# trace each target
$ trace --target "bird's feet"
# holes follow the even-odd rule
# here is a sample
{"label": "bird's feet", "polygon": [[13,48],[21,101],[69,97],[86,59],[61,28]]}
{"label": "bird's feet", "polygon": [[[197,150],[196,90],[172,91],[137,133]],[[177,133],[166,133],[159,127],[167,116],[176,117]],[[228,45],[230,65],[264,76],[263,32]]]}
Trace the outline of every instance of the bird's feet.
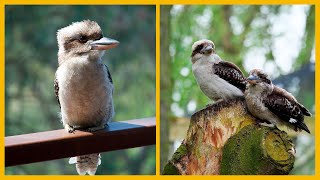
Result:
{"label": "bird's feet", "polygon": [[74,133],[75,130],[74,127],[67,124],[64,125],[65,130],[69,133]]}
{"label": "bird's feet", "polygon": [[105,125],[100,125],[102,126],[92,127],[87,129],[86,131],[91,132],[92,132],[104,129],[105,127]]}
{"label": "bird's feet", "polygon": [[270,123],[262,122],[264,123],[257,123],[261,126],[270,127],[270,128],[274,128],[276,126],[274,124]]}
{"label": "bird's feet", "polygon": [[287,151],[292,154],[294,157],[296,153],[296,151],[294,147],[290,147],[292,148]]}
{"label": "bird's feet", "polygon": [[215,104],[219,103],[223,101],[223,99],[218,99],[220,100],[216,100],[214,103],[210,103],[206,105],[206,108]]}
{"label": "bird's feet", "polygon": [[215,103],[210,103],[206,105],[206,109],[207,108],[213,105]]}

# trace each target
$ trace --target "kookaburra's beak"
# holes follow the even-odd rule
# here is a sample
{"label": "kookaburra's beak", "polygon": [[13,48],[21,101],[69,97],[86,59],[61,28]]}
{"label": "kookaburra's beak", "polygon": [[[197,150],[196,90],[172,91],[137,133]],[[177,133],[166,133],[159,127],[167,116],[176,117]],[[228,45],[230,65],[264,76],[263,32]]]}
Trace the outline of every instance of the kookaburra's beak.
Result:
{"label": "kookaburra's beak", "polygon": [[261,79],[259,77],[254,75],[250,75],[247,79],[248,82],[250,83],[254,83],[259,80]]}
{"label": "kookaburra's beak", "polygon": [[104,37],[100,39],[92,42],[90,43],[92,51],[93,50],[106,50],[111,49],[117,46],[118,46],[119,42],[119,41],[112,39]]}
{"label": "kookaburra's beak", "polygon": [[213,49],[212,45],[209,45],[205,46],[199,51],[204,54],[208,54],[212,53]]}

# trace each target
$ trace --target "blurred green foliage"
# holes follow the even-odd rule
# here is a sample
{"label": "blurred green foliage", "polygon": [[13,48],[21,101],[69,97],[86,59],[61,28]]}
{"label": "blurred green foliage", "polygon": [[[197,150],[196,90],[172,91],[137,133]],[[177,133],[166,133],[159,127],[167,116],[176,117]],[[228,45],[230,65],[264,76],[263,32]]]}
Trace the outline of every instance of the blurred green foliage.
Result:
{"label": "blurred green foliage", "polygon": [[[190,59],[191,53],[191,47],[194,42],[200,39],[211,39],[215,44],[217,53],[222,59],[233,62],[243,71],[246,77],[251,69],[246,69],[246,58],[248,53],[252,54],[249,65],[252,67],[262,62],[262,68],[272,67],[272,74],[270,74],[272,79],[278,78],[280,84],[287,81],[288,86],[283,87],[292,90],[297,99],[315,114],[314,109],[315,100],[314,91],[314,80],[315,16],[315,5],[306,5],[302,6],[296,5],[278,5],[274,6],[266,5],[244,5],[234,6],[212,5],[174,5],[161,9],[161,17],[171,16],[169,18],[161,19],[161,24],[169,24],[168,27],[160,27],[163,28],[169,28],[169,33],[161,30],[161,42],[165,41],[169,39],[170,44],[166,47],[161,47],[161,63],[166,62],[170,68],[170,76],[166,73],[161,73],[161,86],[165,87],[167,92],[173,92],[170,94],[162,94],[161,99],[168,98],[170,99],[161,103],[161,129],[166,127],[166,133],[170,127],[174,133],[166,136],[161,135],[162,139],[161,151],[166,152],[169,143],[171,153],[160,155],[166,159],[171,158],[174,149],[172,145],[183,139],[186,132],[178,130],[182,122],[176,123],[180,119],[185,118],[187,124],[189,123],[187,119],[196,111],[213,102],[203,94],[197,84],[192,72],[192,64]],[[297,157],[297,165],[291,173],[298,174],[314,174],[314,135],[311,134],[303,138],[297,137],[296,145],[298,150],[302,152],[309,150],[308,152]],[[292,37],[299,37],[298,49],[289,49],[290,46],[281,46],[283,52],[279,52],[278,40],[286,34],[293,34],[292,32],[297,32]],[[298,21],[298,19],[303,32],[300,34],[292,28],[289,32],[280,32],[279,27],[275,27],[276,23],[281,23],[282,27]],[[285,71],[279,65],[280,63],[275,60],[279,53],[288,54],[293,54],[292,59],[293,63],[290,64],[291,59],[280,59],[288,64]],[[314,132],[314,118],[306,118],[309,128]],[[162,127],[162,124],[171,124],[171,126]],[[300,78],[293,78],[292,74],[296,74]],[[300,14],[296,14],[297,8],[301,10]],[[280,18],[284,19],[287,18],[287,21],[279,21]],[[165,160],[161,160],[161,165],[167,162]],[[179,127],[172,126],[180,123]],[[290,40],[286,39],[287,43],[291,43]],[[171,82],[165,84],[162,82]],[[280,78],[287,76],[287,78]]]}
{"label": "blurred green foliage", "polygon": [[[120,41],[120,46],[105,53],[103,60],[108,66],[113,78],[115,88],[114,99],[116,114],[113,121],[117,121],[156,116],[155,115],[155,6],[40,6],[6,5],[5,10],[5,105],[6,110],[5,131],[6,136],[58,129],[63,128],[58,116],[59,108],[54,95],[53,83],[57,66],[57,53],[58,49],[56,39],[57,30],[74,22],[86,19],[97,21],[106,36]],[[97,174],[155,174],[155,145],[146,147],[136,148],[105,153],[102,154],[102,163],[98,169]],[[67,163],[68,159],[58,160],[12,167],[4,169],[6,174],[76,174],[75,166]]]}
{"label": "blurred green foliage", "polygon": [[[181,99],[175,102],[187,112],[187,105],[191,99],[197,102],[198,107],[203,107],[210,101],[201,91],[198,87],[191,70],[191,63],[190,59],[192,43],[200,39],[212,39],[216,46],[216,51],[222,59],[235,63],[247,75],[249,70],[244,70],[245,56],[249,51],[255,51],[256,48],[264,48],[264,55],[266,59],[265,65],[269,61],[274,62],[275,49],[273,48],[275,41],[282,34],[276,34],[272,32],[271,27],[274,23],[274,19],[282,13],[288,12],[292,6],[261,6],[257,5],[253,6],[248,5],[238,6],[201,6],[184,6],[180,7],[175,6],[171,11],[171,42],[169,50],[172,60],[172,66],[173,92],[179,92]],[[310,6],[305,13],[310,16],[305,20],[308,21],[302,41],[304,41],[300,52],[290,71],[298,70],[303,64],[310,62],[311,53],[314,46],[314,6]],[[273,63],[276,67],[277,72],[273,72],[278,76],[284,74],[275,62]],[[181,72],[184,67],[190,70],[185,76]]]}

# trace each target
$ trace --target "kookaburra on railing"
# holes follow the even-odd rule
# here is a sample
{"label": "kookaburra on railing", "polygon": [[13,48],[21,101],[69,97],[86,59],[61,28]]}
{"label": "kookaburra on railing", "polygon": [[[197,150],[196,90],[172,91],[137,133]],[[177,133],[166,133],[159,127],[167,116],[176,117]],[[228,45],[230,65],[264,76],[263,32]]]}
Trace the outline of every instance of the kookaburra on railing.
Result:
{"label": "kookaburra on railing", "polygon": [[238,67],[234,64],[230,62],[224,61],[216,54],[215,50],[215,46],[213,42],[209,40],[204,39],[195,42],[192,46],[192,53],[191,57],[192,65],[192,70],[195,77],[200,88],[205,95],[211,99],[215,101],[222,99],[232,99],[236,97],[243,97],[243,93],[246,87],[246,78]]}
{"label": "kookaburra on railing", "polygon": [[[106,50],[116,47],[119,43],[118,41],[104,37],[101,28],[96,22],[88,20],[74,23],[57,31],[57,39],[59,48],[58,55],[58,60],[59,66],[56,72],[55,86],[55,93],[61,109],[61,120],[65,129],[69,132],[73,132],[75,129],[79,129],[89,131],[94,131],[104,129],[105,125],[110,122],[114,114],[113,97],[113,82],[107,66],[103,64],[101,58]],[[69,163],[75,163],[78,174],[82,175],[87,174],[94,175],[100,162],[100,153],[92,154],[75,157],[70,159]]]}
{"label": "kookaburra on railing", "polygon": [[288,92],[285,90],[272,84],[272,82],[267,75],[262,70],[254,69],[249,73],[250,75],[247,79],[248,82],[247,89],[245,92],[245,97],[248,108],[252,115],[253,115],[261,120],[271,124],[272,125],[278,125],[276,124],[284,125],[297,131],[299,130],[303,130],[310,133],[309,129],[304,122],[304,116],[311,116],[311,113],[301,104]]}

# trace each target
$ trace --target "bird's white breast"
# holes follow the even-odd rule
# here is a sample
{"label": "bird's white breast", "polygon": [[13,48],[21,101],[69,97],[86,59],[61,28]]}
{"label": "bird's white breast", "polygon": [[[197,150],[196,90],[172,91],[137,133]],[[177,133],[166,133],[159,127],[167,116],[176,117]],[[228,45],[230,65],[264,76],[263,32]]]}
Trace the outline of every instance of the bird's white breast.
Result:
{"label": "bird's white breast", "polygon": [[229,99],[243,96],[243,94],[241,90],[226,81],[218,76],[214,74],[212,66],[215,63],[207,61],[199,60],[193,64],[192,69],[193,72],[198,84],[205,95],[214,100],[223,99]]}
{"label": "bird's white breast", "polygon": [[57,69],[56,76],[58,80],[59,88],[59,98],[61,106],[61,114],[63,123],[66,123],[72,126],[78,127],[97,126],[102,122],[108,122],[112,117],[114,113],[112,96],[113,86],[108,79],[107,70],[103,64],[98,61],[90,61],[85,58],[73,58],[64,63]]}

